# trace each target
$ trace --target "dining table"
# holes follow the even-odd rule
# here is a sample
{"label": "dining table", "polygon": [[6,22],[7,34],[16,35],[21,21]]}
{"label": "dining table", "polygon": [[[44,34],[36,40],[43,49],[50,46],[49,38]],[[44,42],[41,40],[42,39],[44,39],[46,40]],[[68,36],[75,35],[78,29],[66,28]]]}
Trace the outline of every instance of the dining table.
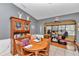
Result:
{"label": "dining table", "polygon": [[[27,48],[25,47],[27,46],[21,46],[21,47],[23,50],[31,52],[35,54],[35,56],[38,56],[39,52],[40,51],[46,48],[49,44],[48,45],[48,40],[44,38],[40,38],[42,39],[38,42],[35,41],[35,38],[33,38],[29,40],[29,45],[31,45],[31,47]],[[21,42],[21,40],[17,41],[20,42]]]}

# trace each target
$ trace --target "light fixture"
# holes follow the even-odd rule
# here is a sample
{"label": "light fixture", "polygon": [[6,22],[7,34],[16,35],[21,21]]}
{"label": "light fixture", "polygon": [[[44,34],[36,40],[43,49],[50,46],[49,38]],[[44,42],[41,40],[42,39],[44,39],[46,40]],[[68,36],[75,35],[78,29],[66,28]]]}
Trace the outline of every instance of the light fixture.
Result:
{"label": "light fixture", "polygon": [[60,22],[59,17],[57,15],[54,20],[56,22]]}

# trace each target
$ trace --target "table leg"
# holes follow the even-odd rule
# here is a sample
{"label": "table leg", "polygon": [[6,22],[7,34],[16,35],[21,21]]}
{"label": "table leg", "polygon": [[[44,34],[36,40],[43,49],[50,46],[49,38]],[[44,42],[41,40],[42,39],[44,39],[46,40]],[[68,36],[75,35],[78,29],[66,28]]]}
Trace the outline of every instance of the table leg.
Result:
{"label": "table leg", "polygon": [[36,51],[35,52],[35,56],[38,56],[38,53],[40,52]]}

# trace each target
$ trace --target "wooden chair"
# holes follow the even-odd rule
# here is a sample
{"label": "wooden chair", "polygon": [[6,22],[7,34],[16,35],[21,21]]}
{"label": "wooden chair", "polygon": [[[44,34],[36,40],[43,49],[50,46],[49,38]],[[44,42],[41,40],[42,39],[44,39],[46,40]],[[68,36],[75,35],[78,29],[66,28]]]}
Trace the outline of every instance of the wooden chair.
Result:
{"label": "wooden chair", "polygon": [[[50,44],[48,44],[48,46],[42,50],[39,51],[39,56],[48,56],[49,55],[49,48],[50,48]],[[49,43],[49,42],[48,42]]]}
{"label": "wooden chair", "polygon": [[33,56],[33,53],[28,51],[23,50],[22,45],[20,44],[21,43],[16,40],[16,46],[17,54],[20,56]]}
{"label": "wooden chair", "polygon": [[49,34],[44,34],[44,38],[47,39],[48,43],[51,43],[51,38]]}
{"label": "wooden chair", "polygon": [[[39,51],[39,56],[48,56],[49,54],[49,50],[51,42],[51,40],[50,36],[46,34],[44,37],[44,39],[46,39],[48,43],[47,47]],[[47,37],[46,38],[46,36],[47,36]],[[43,38],[42,37],[42,39],[43,39]]]}
{"label": "wooden chair", "polygon": [[24,37],[31,39],[31,34],[26,34],[26,36]]}
{"label": "wooden chair", "polygon": [[44,34],[44,38],[49,39],[50,37],[50,35],[48,34]]}

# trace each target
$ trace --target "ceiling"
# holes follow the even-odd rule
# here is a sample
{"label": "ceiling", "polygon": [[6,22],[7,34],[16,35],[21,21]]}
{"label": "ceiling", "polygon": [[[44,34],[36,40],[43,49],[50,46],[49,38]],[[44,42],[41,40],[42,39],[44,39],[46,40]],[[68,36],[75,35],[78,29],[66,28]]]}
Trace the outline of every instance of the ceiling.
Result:
{"label": "ceiling", "polygon": [[39,20],[46,18],[54,17],[62,15],[74,13],[79,12],[79,3],[14,3],[14,5],[15,5],[23,10],[27,13],[29,14],[36,19]]}

